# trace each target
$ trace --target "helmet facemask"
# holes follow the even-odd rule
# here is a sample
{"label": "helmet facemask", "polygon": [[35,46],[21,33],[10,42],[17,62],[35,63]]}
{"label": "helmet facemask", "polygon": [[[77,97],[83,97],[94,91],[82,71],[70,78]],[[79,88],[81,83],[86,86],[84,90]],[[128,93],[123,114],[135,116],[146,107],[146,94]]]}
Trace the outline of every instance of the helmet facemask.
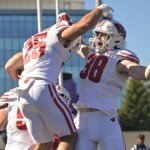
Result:
{"label": "helmet facemask", "polygon": [[95,50],[96,48],[98,52],[98,49],[101,53],[105,51],[109,50],[109,44],[108,44],[110,40],[110,35],[106,33],[98,32],[96,30],[95,35],[95,40],[96,38],[95,43]]}
{"label": "helmet facemask", "polygon": [[[124,48],[125,46],[125,42],[126,32],[123,26],[119,23],[113,20],[103,20],[102,22],[98,23],[94,30],[93,29],[94,37],[89,39],[90,45],[91,48],[95,51],[101,53],[106,51],[115,49]],[[101,45],[100,48],[98,48],[96,47],[97,39],[97,35],[98,31],[100,33],[104,33],[108,35],[107,40],[103,41],[101,39],[102,43],[102,47]]]}

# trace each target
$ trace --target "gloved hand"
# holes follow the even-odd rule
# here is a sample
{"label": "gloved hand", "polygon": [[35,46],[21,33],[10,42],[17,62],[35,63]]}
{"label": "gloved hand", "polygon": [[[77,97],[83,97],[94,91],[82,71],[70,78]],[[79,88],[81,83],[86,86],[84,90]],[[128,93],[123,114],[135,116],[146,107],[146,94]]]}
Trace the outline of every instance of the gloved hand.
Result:
{"label": "gloved hand", "polygon": [[58,22],[65,21],[66,21],[70,24],[72,24],[72,21],[70,15],[65,12],[63,12],[59,14],[58,17]]}
{"label": "gloved hand", "polygon": [[109,6],[105,4],[103,4],[97,7],[101,9],[103,13],[108,13],[112,11],[113,12],[114,12],[113,8],[112,8]]}

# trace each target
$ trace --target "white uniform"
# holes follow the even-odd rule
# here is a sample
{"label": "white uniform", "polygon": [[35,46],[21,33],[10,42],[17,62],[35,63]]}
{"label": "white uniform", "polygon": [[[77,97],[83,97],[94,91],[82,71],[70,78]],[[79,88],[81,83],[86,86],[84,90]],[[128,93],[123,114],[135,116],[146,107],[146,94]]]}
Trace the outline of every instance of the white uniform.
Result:
{"label": "white uniform", "polygon": [[[6,111],[7,117],[6,115],[7,119],[5,120],[7,120],[6,124],[7,124],[6,128],[7,132],[7,143],[5,147],[5,150],[14,150],[12,149],[19,150],[33,150],[34,146],[33,140],[31,138],[26,126],[26,124],[24,120],[23,116],[19,109],[18,98],[18,94],[14,92],[15,90],[16,89],[11,89],[11,90],[3,94],[0,98],[0,103],[2,104],[7,103],[8,105],[8,107],[4,109]],[[21,84],[22,80],[19,80],[19,84]]]}
{"label": "white uniform", "polygon": [[59,41],[57,34],[61,31],[69,26],[67,22],[63,21],[55,25],[35,35],[34,35],[25,42],[23,50],[24,68],[23,75],[24,85],[29,81],[24,79],[30,78],[29,80],[34,78],[36,80],[29,85],[29,89],[23,97],[21,97],[20,104],[20,108],[25,118],[28,130],[30,134],[34,140],[34,143],[44,143],[52,141],[54,136],[57,135],[60,137],[68,135],[72,133],[76,132],[76,130],[71,114],[70,110],[68,106],[57,93],[55,87],[60,70],[63,64],[67,59],[71,46],[67,48],[64,48]]}
{"label": "white uniform", "polygon": [[27,128],[22,115],[18,108],[17,101],[16,102],[10,103],[7,109],[6,110],[8,114],[8,121],[6,129],[7,131],[7,143],[5,149],[6,150],[14,150],[12,149],[19,150],[33,150],[33,142],[27,130]]}
{"label": "white uniform", "polygon": [[119,61],[126,59],[139,63],[139,60],[136,55],[132,52],[128,50],[114,50],[107,52],[101,54],[95,53],[89,55],[85,67],[80,73],[80,79],[81,77],[80,86],[81,90],[78,103],[75,106],[81,110],[81,108],[93,108],[99,111],[78,113],[77,117],[75,119],[75,123],[78,131],[79,137],[76,150],[84,150],[82,149],[91,150],[96,150],[97,144],[98,142],[100,145],[102,150],[125,150],[124,140],[123,139],[119,123],[118,124],[117,107],[117,98],[118,94],[124,86],[129,76],[122,75],[116,71],[116,66]]}
{"label": "white uniform", "polygon": [[63,64],[68,58],[68,54],[71,47],[71,46],[68,48],[64,48],[62,44],[59,41],[57,34],[67,27],[69,27],[68,23],[64,21],[58,23],[47,29],[46,29],[40,33],[34,35],[30,38],[24,43],[23,52],[24,66],[23,77],[25,78],[29,77],[45,79],[53,84],[57,84],[57,79],[61,68]]}

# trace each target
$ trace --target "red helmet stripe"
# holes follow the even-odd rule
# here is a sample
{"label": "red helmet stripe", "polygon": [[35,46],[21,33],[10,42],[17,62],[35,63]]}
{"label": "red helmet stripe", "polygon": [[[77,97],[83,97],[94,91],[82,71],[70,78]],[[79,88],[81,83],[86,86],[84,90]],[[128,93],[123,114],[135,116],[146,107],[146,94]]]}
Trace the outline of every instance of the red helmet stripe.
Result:
{"label": "red helmet stripe", "polygon": [[118,33],[122,34],[123,37],[126,38],[126,32],[124,28],[121,24],[115,23],[114,24],[115,26],[118,32]]}

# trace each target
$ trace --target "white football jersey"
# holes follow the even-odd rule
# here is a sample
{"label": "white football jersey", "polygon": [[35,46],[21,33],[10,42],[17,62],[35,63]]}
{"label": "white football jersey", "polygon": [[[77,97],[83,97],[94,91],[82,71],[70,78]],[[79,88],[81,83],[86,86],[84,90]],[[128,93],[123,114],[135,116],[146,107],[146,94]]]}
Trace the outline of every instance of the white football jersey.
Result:
{"label": "white football jersey", "polygon": [[69,25],[66,21],[62,21],[43,31],[34,35],[27,40],[24,44],[23,50],[24,70],[22,74],[24,78],[31,77],[43,79],[50,81],[52,83],[56,84],[57,82],[57,78],[59,74],[61,68],[63,64],[68,58],[69,51],[71,47],[71,44],[68,48],[64,48],[62,44],[60,43],[57,35],[64,29],[69,27]]}
{"label": "white football jersey", "polygon": [[16,102],[10,103],[9,104],[8,109],[7,107],[8,117],[8,121],[6,129],[7,131],[7,143],[5,149],[8,150],[14,149],[19,150],[21,149],[28,150],[29,147],[32,147],[33,143],[33,142],[28,132],[25,122],[21,113],[19,109],[18,110],[17,100]]}
{"label": "white football jersey", "polygon": [[86,107],[95,108],[100,110],[108,114],[112,114],[116,113],[117,109],[117,99],[118,93],[122,90],[125,85],[128,78],[128,76],[124,75],[122,75],[116,71],[116,64],[121,60],[126,59],[139,63],[139,60],[136,55],[132,52],[128,50],[115,50],[107,52],[101,54],[95,53],[90,53],[87,59],[87,62],[84,68],[80,73],[80,88],[81,90],[78,103],[77,102],[77,107]]}

